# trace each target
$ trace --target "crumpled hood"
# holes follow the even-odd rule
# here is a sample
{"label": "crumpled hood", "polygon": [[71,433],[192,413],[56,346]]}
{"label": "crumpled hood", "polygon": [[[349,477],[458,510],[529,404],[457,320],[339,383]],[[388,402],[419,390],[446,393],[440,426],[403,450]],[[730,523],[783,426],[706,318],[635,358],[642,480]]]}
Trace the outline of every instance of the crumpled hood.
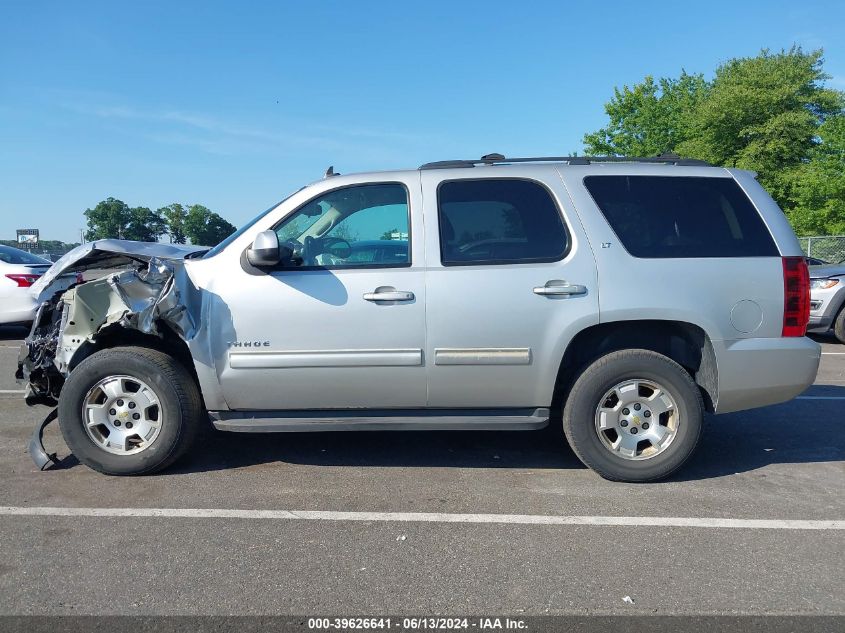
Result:
{"label": "crumpled hood", "polygon": [[91,269],[103,269],[123,267],[134,262],[148,262],[154,258],[168,260],[184,259],[189,254],[207,250],[207,247],[124,240],[108,239],[95,241],[80,245],[64,255],[47,270],[29,290],[39,303],[45,300],[51,295],[50,287],[57,278],[63,274]]}
{"label": "crumpled hood", "polygon": [[[39,307],[30,333],[22,347],[16,378],[27,381],[26,398],[27,404],[55,404],[65,380],[79,353],[83,357],[95,350],[102,340],[115,336],[120,337],[122,331],[163,340],[180,339],[186,343],[195,337],[200,307],[199,294],[186,269],[184,257],[203,248],[113,240],[104,240],[78,247],[57,262],[36,284]],[[93,278],[64,289],[54,283],[60,276],[90,269],[98,271]]]}

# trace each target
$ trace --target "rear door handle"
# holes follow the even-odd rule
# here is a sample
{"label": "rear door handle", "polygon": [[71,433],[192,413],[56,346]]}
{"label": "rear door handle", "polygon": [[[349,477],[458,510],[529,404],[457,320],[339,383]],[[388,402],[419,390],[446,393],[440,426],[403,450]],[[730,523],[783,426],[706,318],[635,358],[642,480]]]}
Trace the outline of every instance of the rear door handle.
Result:
{"label": "rear door handle", "polygon": [[409,291],[398,291],[392,287],[379,287],[372,292],[364,293],[363,298],[364,300],[376,302],[385,301],[411,301],[415,299],[414,293]]}
{"label": "rear door handle", "polygon": [[575,296],[587,294],[587,289],[584,285],[571,284],[557,280],[553,280],[542,286],[535,287],[533,290],[534,294],[545,296]]}

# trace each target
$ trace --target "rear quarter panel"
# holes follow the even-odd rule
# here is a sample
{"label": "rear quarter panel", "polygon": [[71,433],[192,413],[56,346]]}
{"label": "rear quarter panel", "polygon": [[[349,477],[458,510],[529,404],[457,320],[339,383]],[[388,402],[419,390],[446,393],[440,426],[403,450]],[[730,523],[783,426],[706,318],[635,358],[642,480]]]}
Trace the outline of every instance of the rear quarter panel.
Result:
{"label": "rear quarter panel", "polygon": [[561,175],[574,202],[596,254],[599,282],[600,321],[605,322],[644,319],[677,320],[697,325],[705,331],[713,345],[718,370],[718,392],[714,402],[717,413],[728,412],[773,404],[791,399],[814,381],[819,360],[819,345],[805,337],[781,338],[783,314],[783,273],[781,257],[693,258],[655,259],[635,258],[625,250],[583,183],[584,176],[601,174],[718,177],[733,176],[751,199],[769,230],[781,256],[801,256],[800,246],[782,211],[749,172],[712,168],[637,165],[634,172],[630,166],[593,165],[588,167],[561,168]]}
{"label": "rear quarter panel", "polygon": [[[593,165],[560,168],[562,177],[579,213],[596,255],[599,283],[600,318],[602,322],[644,319],[677,320],[699,325],[713,341],[758,337],[780,337],[782,325],[783,297],[782,263],[779,257],[656,259],[635,258],[627,252],[597,206],[583,183],[583,178],[589,175],[618,175],[631,174],[631,166]],[[638,167],[636,175],[727,177],[727,170],[656,165]],[[752,302],[759,307],[759,322],[739,330],[731,320],[741,324],[740,312],[757,310],[752,304],[739,302]],[[792,234],[791,240],[785,239],[787,248],[797,241]]]}

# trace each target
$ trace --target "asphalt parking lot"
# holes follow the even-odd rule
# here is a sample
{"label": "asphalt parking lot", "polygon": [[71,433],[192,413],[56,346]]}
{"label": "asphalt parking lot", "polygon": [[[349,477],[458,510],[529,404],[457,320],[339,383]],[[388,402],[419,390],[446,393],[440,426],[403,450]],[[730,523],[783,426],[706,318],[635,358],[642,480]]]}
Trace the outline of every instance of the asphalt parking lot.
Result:
{"label": "asphalt parking lot", "polygon": [[[27,439],[47,408],[26,408],[12,376],[23,330],[0,329],[0,507],[0,614],[408,614],[845,614],[845,346],[822,338],[824,356],[816,384],[798,400],[769,408],[709,418],[702,444],[692,462],[675,478],[658,484],[634,485],[605,482],[581,466],[556,432],[292,434],[265,436],[214,434],[187,460],[158,476],[110,479],[81,466],[69,455],[54,424],[44,442],[64,458],[62,470],[38,472],[26,452]],[[106,509],[50,511],[47,516],[9,514],[8,508]],[[545,523],[536,516],[559,518]]]}

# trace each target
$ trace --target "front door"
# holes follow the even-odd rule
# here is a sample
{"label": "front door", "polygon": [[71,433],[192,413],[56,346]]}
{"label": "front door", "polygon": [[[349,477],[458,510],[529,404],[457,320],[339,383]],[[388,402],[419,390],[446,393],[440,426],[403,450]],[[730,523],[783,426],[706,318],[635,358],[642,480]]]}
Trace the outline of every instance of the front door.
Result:
{"label": "front door", "polygon": [[[275,228],[281,242],[294,250],[294,258],[281,267],[270,271],[238,270],[227,283],[214,283],[220,297],[211,303],[211,321],[221,334],[212,338],[229,347],[213,354],[224,362],[217,368],[225,398],[231,409],[275,410],[369,408],[412,408],[426,406],[426,381],[423,353],[425,337],[425,299],[423,235],[421,217],[418,175],[412,173],[406,180],[352,185],[326,191],[291,212]],[[243,297],[250,297],[250,305],[243,305]]]}

